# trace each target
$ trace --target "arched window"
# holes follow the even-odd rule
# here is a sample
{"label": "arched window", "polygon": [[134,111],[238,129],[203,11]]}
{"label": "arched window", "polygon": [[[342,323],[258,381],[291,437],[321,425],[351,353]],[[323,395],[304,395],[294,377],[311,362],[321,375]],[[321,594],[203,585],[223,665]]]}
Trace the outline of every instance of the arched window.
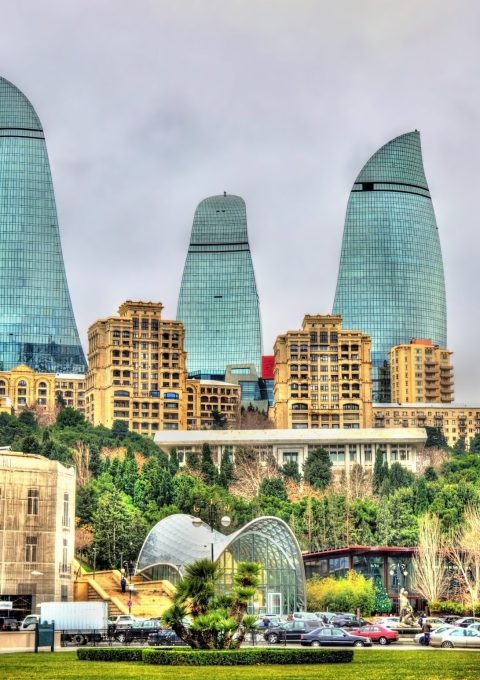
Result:
{"label": "arched window", "polygon": [[292,410],[308,410],[308,406],[306,404],[300,403],[295,403],[293,404],[292,405]]}

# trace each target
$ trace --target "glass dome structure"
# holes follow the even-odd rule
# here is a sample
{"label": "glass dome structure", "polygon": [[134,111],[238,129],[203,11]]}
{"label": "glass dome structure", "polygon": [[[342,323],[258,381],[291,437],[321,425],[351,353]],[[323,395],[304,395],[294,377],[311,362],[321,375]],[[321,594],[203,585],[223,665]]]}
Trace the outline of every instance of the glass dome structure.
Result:
{"label": "glass dome structure", "polygon": [[187,565],[198,559],[210,557],[212,544],[214,558],[223,570],[219,590],[226,593],[232,590],[236,563],[244,561],[253,561],[261,563],[261,582],[255,597],[249,608],[252,613],[283,614],[306,609],[305,578],[302,555],[297,540],[286,523],[277,517],[269,516],[256,518],[228,536],[213,529],[203,522],[197,529],[193,524],[194,516],[183,514],[177,514],[166,517],[156,524],[147,536],[140,551],[137,564],[138,571],[155,580],[160,579],[170,580],[174,585],[184,573]]}

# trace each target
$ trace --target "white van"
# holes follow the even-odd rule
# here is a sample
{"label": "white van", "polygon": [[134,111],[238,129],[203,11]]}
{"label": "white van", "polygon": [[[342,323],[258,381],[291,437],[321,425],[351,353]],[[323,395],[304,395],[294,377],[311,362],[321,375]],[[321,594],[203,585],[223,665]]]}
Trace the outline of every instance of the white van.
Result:
{"label": "white van", "polygon": [[20,626],[20,630],[32,630],[35,628],[35,624],[37,624],[40,620],[40,616],[35,614],[30,614],[32,615],[27,615],[23,621],[22,621]]}

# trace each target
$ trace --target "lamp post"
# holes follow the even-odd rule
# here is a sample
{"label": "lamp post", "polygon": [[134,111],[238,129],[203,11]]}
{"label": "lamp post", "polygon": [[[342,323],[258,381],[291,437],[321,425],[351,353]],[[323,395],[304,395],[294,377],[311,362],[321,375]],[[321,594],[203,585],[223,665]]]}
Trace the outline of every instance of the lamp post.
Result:
{"label": "lamp post", "polygon": [[404,582],[408,575],[407,564],[400,562],[391,564],[389,571],[390,576],[395,577],[397,581],[398,598],[397,600],[398,612],[401,617],[400,606],[400,593],[402,586],[402,575],[404,578]]}
{"label": "lamp post", "polygon": [[[199,513],[202,508],[208,508],[208,522],[211,532],[210,550],[212,563],[214,560],[214,525],[219,522],[222,527],[225,528],[229,527],[231,523],[231,518],[227,515],[222,515],[219,520],[219,510],[213,499],[208,502],[199,501],[194,505],[193,509],[195,513]],[[202,520],[198,515],[192,519],[192,525],[196,528],[200,528],[204,522]],[[223,511],[228,511],[228,506],[223,506]]]}
{"label": "lamp post", "polygon": [[95,546],[93,549],[93,578],[95,581],[96,571],[96,554],[97,550]]}

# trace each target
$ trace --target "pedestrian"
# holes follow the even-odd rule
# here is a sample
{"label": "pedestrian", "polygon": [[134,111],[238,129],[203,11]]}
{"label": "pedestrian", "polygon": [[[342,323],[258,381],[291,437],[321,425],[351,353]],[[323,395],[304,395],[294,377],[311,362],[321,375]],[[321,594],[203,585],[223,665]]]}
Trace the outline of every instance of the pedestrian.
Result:
{"label": "pedestrian", "polygon": [[424,639],[424,643],[422,643],[426,646],[429,646],[430,642],[431,626],[427,619],[425,618],[423,623],[422,630]]}
{"label": "pedestrian", "polygon": [[269,626],[270,621],[269,621],[268,617],[265,616],[262,621],[263,625],[263,628],[268,628]]}
{"label": "pedestrian", "polygon": [[122,576],[120,584],[121,584],[121,589],[122,593],[124,593],[126,592],[126,588],[127,582],[125,577],[123,576]]}

